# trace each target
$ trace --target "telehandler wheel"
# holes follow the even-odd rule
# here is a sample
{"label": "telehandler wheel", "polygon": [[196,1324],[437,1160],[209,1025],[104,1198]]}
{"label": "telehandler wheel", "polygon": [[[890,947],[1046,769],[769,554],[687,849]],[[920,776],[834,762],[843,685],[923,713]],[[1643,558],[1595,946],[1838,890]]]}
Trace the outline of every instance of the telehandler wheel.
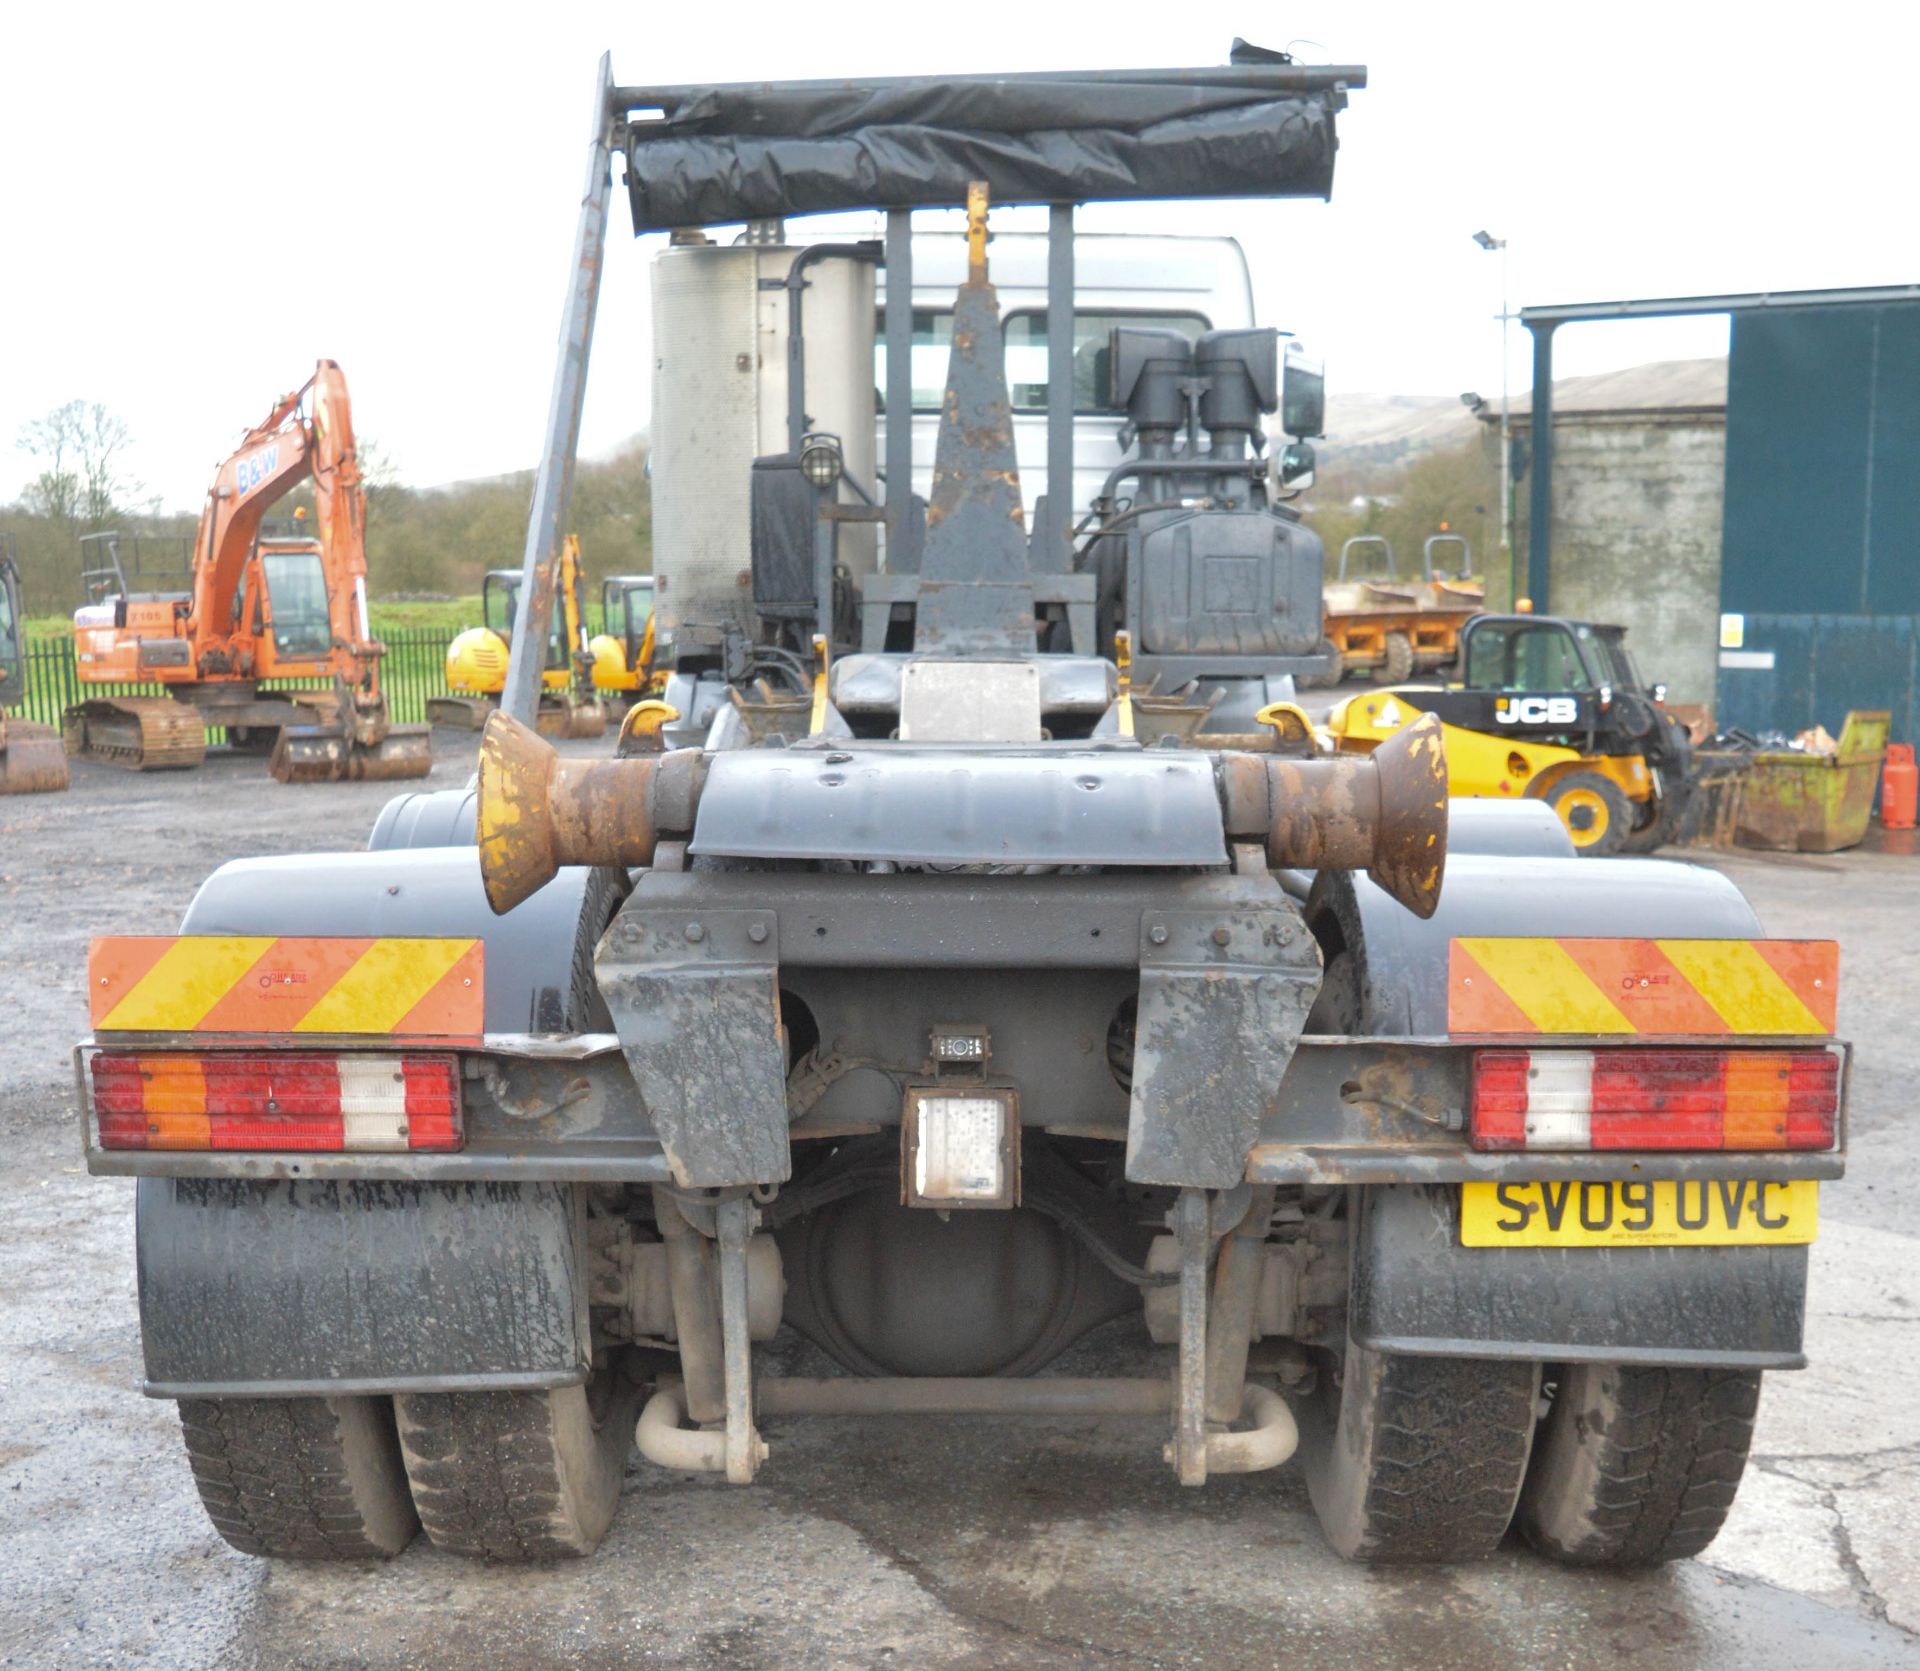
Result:
{"label": "telehandler wheel", "polygon": [[395,1399],[401,1448],[420,1520],[434,1545],[450,1552],[508,1562],[540,1562],[585,1556],[597,1547],[615,1515],[643,1388],[615,1362],[596,1372],[588,1384],[549,1391],[400,1395]]}
{"label": "telehandler wheel", "polygon": [[1596,772],[1575,771],[1552,783],[1544,797],[1560,818],[1581,856],[1610,856],[1622,851],[1632,830],[1633,810],[1625,795],[1613,782]]}
{"label": "telehandler wheel", "polygon": [[1391,632],[1385,635],[1384,648],[1385,661],[1374,672],[1374,681],[1386,685],[1402,684],[1411,677],[1415,669],[1415,652],[1412,638],[1406,633]]}
{"label": "telehandler wheel", "polygon": [[1751,1443],[1761,1372],[1589,1364],[1563,1367],[1548,1378],[1556,1382],[1552,1408],[1539,1436],[1519,1511],[1519,1526],[1529,1541],[1544,1553],[1571,1564],[1620,1567],[1647,1566],[1699,1554],[1718,1534],[1734,1499]]}
{"label": "telehandler wheel", "polygon": [[1534,1432],[1539,1366],[1531,1362],[1386,1355],[1349,1342],[1338,1385],[1326,1363],[1315,1405],[1303,1425],[1303,1455],[1311,1499],[1328,1540],[1346,1558],[1379,1563],[1456,1561],[1490,1556],[1506,1534],[1526,1472]]}
{"label": "telehandler wheel", "polygon": [[376,1396],[180,1400],[179,1413],[192,1472],[205,1509],[224,1540],[243,1553],[274,1559],[367,1559],[394,1555],[406,1547],[419,1528],[399,1450],[390,1401]]}
{"label": "telehandler wheel", "polygon": [[1683,791],[1662,792],[1657,799],[1651,816],[1646,823],[1633,830],[1623,841],[1621,850],[1626,853],[1640,855],[1649,854],[1668,844],[1677,832],[1686,809],[1686,797]]}

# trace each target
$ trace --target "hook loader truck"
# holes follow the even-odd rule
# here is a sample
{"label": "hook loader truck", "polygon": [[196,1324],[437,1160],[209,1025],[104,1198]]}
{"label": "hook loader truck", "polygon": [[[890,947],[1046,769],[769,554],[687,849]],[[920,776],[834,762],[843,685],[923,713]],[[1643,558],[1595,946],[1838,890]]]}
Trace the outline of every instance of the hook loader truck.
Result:
{"label": "hook loader truck", "polygon": [[[1845,1047],[1834,1040],[1835,947],[1768,938],[1731,882],[1648,860],[1579,861],[1543,809],[1450,810],[1436,720],[1416,721],[1364,756],[1324,756],[1284,701],[1213,727],[1240,669],[1219,642],[1315,646],[1323,553],[1273,493],[1255,436],[1285,389],[1273,335],[1209,341],[1139,398],[1172,415],[1136,474],[1166,484],[1081,537],[1058,508],[1022,506],[986,227],[990,203],[1050,205],[1049,438],[1068,448],[1074,203],[1113,199],[1326,195],[1338,116],[1366,73],[1239,47],[1225,67],[821,83],[620,86],[602,59],[546,452],[534,489],[512,661],[474,790],[394,803],[370,852],[235,860],[204,883],[175,936],[97,940],[79,1066],[88,1168],[136,1178],[145,1393],[178,1402],[188,1459],[212,1521],[237,1548],[272,1557],[391,1555],[413,1539],[500,1561],[589,1553],[623,1495],[663,1497],[701,1470],[740,1484],[790,1465],[785,1423],[945,1417],[1127,1419],[1184,1486],[1299,1463],[1331,1544],[1359,1561],[1472,1560],[1517,1527],[1549,1558],[1604,1566],[1661,1562],[1704,1548],[1733,1499],[1764,1373],[1797,1368],[1819,1184],[1842,1171]],[[673,646],[666,704],[616,758],[562,757],[533,727],[615,163],[638,231],[680,229],[653,265],[655,319],[691,308],[703,328],[661,330],[654,419],[662,642]],[[912,210],[967,204],[970,220],[930,494],[917,501],[890,433],[885,486],[869,478],[874,263],[911,298]],[[785,300],[790,409],[727,426],[712,397],[761,327],[760,296]],[[689,239],[685,230],[880,205],[885,239],[827,248]],[[1153,1374],[1064,1378],[1042,1372],[1103,1324],[1164,1347]],[[1204,663],[1164,690],[1136,689],[1137,642],[1169,622]],[[760,1346],[784,1326],[815,1342],[841,1374],[770,1375]],[[1149,384],[1164,343],[1115,340]],[[912,338],[904,303],[882,327],[899,350]],[[890,352],[888,407],[911,374]]]}

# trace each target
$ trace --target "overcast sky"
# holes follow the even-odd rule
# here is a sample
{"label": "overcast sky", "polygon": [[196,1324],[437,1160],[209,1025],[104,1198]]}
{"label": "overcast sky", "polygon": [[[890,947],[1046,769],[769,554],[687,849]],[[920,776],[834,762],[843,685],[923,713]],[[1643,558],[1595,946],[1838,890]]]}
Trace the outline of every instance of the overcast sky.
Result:
{"label": "overcast sky", "polygon": [[[1042,5],[970,0],[959,23],[931,3],[642,4],[234,6],[9,6],[0,35],[0,498],[15,496],[33,464],[12,442],[22,423],[71,398],[103,401],[132,425],[134,471],[168,507],[197,508],[212,466],[250,422],[325,355],[347,368],[360,431],[381,441],[411,484],[433,484],[530,466],[543,428],[598,53],[609,47],[621,82],[1222,63],[1235,32],[1310,60],[1366,63],[1372,77],[1344,115],[1333,202],[1108,207],[1083,212],[1083,225],[1234,232],[1248,247],[1262,321],[1294,329],[1326,357],[1337,390],[1497,395],[1499,262],[1469,241],[1481,226],[1510,239],[1514,303],[1905,282],[1920,278],[1911,174],[1920,7],[1886,4],[1550,4]],[[634,241],[617,200],[586,414],[585,451],[604,452],[646,424],[648,240]],[[1555,340],[1562,376],[1725,350],[1723,321],[1569,328]],[[1526,339],[1514,329],[1514,384],[1526,383]]]}

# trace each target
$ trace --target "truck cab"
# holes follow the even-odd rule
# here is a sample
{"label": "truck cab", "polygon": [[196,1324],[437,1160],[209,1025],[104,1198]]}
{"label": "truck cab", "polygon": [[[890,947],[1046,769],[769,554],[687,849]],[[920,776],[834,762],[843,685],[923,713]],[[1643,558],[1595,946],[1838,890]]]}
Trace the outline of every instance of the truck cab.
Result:
{"label": "truck cab", "polygon": [[[1177,331],[1191,343],[1210,330],[1247,329],[1255,324],[1251,275],[1242,247],[1232,236],[1089,233],[1075,240],[1073,509],[1077,519],[1089,510],[1109,472],[1126,456],[1108,352],[1113,328],[1128,325]],[[996,232],[991,253],[1005,324],[1008,384],[1023,495],[1030,520],[1037,498],[1047,493],[1047,238],[1044,232]],[[916,493],[930,490],[940,405],[951,342],[954,292],[966,274],[966,241],[963,233],[915,232],[913,286],[913,479]],[[875,388],[886,389],[886,341],[881,330],[875,346]],[[885,268],[876,277],[876,298],[885,305]],[[882,398],[880,427],[882,457],[886,420]]]}

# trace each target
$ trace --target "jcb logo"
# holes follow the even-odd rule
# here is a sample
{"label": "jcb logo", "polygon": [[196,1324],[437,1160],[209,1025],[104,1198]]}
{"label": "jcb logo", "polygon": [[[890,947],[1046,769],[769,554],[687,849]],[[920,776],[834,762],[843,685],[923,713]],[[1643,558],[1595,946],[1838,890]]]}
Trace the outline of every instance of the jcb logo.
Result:
{"label": "jcb logo", "polygon": [[1545,697],[1528,696],[1524,697],[1505,697],[1496,699],[1495,714],[1497,722],[1510,725],[1575,724],[1578,719],[1579,706],[1576,698],[1567,696]]}

